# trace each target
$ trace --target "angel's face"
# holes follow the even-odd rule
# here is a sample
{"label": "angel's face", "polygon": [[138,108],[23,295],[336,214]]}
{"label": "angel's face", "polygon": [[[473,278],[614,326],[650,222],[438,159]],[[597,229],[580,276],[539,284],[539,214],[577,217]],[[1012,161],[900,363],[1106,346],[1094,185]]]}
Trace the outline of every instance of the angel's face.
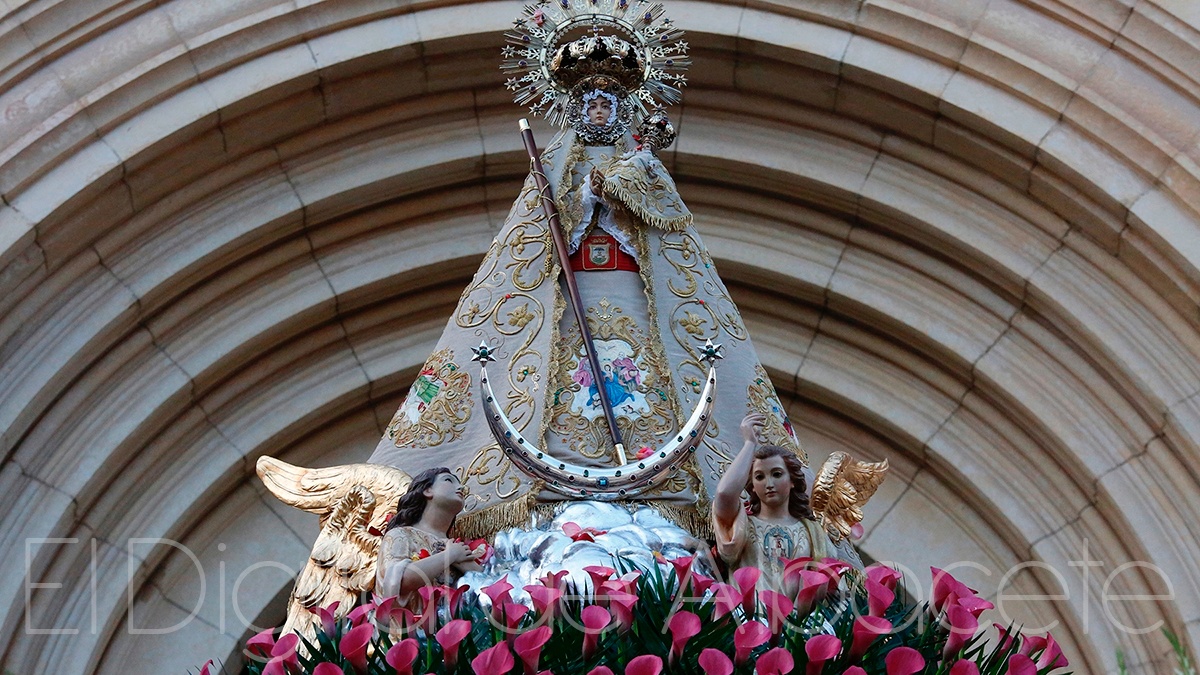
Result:
{"label": "angel's face", "polygon": [[793,481],[783,458],[778,455],[755,460],[752,466],[751,477],[752,488],[759,499],[764,505],[777,506],[782,506],[786,508],[793,485]]}
{"label": "angel's face", "polygon": [[463,493],[464,489],[457,477],[449,473],[444,473],[437,476],[432,485],[425,493],[432,503],[447,507],[461,509],[463,504]]}

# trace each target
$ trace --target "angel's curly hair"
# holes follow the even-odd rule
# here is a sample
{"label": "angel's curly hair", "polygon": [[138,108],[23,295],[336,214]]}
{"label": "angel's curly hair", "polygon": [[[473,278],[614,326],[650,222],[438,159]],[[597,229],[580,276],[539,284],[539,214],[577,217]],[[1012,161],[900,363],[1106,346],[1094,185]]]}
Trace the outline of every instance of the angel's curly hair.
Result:
{"label": "angel's curly hair", "polygon": [[[758,460],[773,457],[781,457],[792,481],[792,486],[788,502],[788,508],[789,514],[798,519],[815,520],[815,515],[811,511],[803,465],[793,452],[783,447],[774,445],[759,445],[754,452],[754,459]],[[745,489],[749,496],[749,507],[751,514],[758,515],[761,510],[761,501],[758,495],[753,491],[753,471],[748,478]]]}
{"label": "angel's curly hair", "polygon": [[415,525],[421,518],[429,500],[424,494],[425,490],[430,489],[437,477],[443,474],[453,474],[448,467],[434,467],[423,471],[415,476],[410,484],[408,490],[398,499],[395,516],[388,522],[387,531],[397,527]]}

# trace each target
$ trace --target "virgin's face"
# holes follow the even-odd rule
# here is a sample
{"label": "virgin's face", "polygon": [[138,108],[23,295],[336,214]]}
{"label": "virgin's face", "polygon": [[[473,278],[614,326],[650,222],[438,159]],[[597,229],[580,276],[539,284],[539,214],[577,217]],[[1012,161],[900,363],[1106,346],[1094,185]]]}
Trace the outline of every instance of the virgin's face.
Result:
{"label": "virgin's face", "polygon": [[612,111],[612,103],[605,97],[601,96],[597,96],[588,102],[586,112],[587,118],[589,123],[597,126],[607,126],[610,120]]}
{"label": "virgin's face", "polygon": [[782,457],[774,456],[761,459],[756,459],[752,466],[751,478],[753,490],[761,502],[765,505],[786,507],[793,486],[793,482]]}
{"label": "virgin's face", "polygon": [[425,493],[431,502],[447,506],[452,508],[456,507],[461,509],[463,502],[463,488],[456,476],[448,473],[438,474],[429,490]]}

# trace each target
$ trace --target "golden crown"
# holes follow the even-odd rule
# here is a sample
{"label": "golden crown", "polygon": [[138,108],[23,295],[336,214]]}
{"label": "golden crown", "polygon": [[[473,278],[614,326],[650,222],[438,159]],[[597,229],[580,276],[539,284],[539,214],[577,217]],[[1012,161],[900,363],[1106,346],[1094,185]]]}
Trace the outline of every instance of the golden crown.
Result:
{"label": "golden crown", "polygon": [[501,69],[510,74],[506,84],[518,104],[528,106],[531,115],[544,114],[553,124],[566,125],[566,106],[572,86],[584,79],[598,75],[610,76],[625,88],[635,117],[640,120],[657,107],[679,102],[686,79],[684,73],[690,64],[687,43],[680,39],[684,35],[665,14],[662,3],[639,0],[544,0],[538,3],[526,5],[506,36]]}

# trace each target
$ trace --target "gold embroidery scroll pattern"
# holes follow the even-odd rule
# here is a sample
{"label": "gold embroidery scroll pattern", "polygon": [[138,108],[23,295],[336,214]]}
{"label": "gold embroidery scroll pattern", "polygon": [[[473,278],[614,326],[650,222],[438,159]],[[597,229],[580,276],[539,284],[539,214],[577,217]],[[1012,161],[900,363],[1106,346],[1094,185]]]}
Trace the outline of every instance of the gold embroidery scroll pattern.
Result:
{"label": "gold embroidery scroll pattern", "polygon": [[[685,416],[678,394],[671,381],[679,375],[671,370],[661,335],[656,293],[651,292],[656,260],[650,256],[649,229],[645,227],[636,228],[636,235],[634,239],[637,249],[640,270],[649,313],[649,331],[650,337],[648,348],[653,361],[661,365],[656,369],[663,373],[663,383],[659,390],[664,393],[674,417],[674,425],[672,433],[683,425]],[[698,471],[697,457],[693,456],[682,466],[696,483],[697,500],[702,503],[707,503],[707,491]],[[672,481],[667,490],[678,492],[678,484]],[[716,426],[716,420],[710,420],[710,430]]]}
{"label": "gold embroidery scroll pattern", "polygon": [[796,454],[807,467],[809,461],[806,451],[803,449],[787,421],[787,415],[763,366],[759,363],[755,368],[755,378],[748,387],[747,396],[747,412],[757,412],[763,414],[766,420],[762,433],[762,437],[766,443],[787,448]]}
{"label": "gold embroidery scroll pattern", "polygon": [[490,490],[472,490],[468,488],[468,493],[464,501],[464,510],[472,511],[489,504],[494,498],[498,501],[505,501],[515,496],[522,486],[522,478],[513,471],[513,466],[500,449],[498,444],[493,443],[478,452],[467,466],[458,468],[457,473],[462,485],[475,485],[480,488],[495,487]]}
{"label": "gold embroidery scroll pattern", "polygon": [[454,362],[453,350],[443,349],[432,353],[411,388],[405,400],[389,424],[387,434],[396,446],[431,447],[460,438],[472,411],[471,376]]}
{"label": "gold embroidery scroll pattern", "polygon": [[634,239],[638,255],[640,272],[643,284],[643,291],[646,297],[649,317],[649,348],[655,360],[663,365],[664,379],[662,390],[666,393],[667,400],[675,417],[675,428],[682,428],[685,418],[681,403],[672,384],[672,380],[676,377],[676,373],[671,371],[661,333],[656,293],[652,292],[654,273],[656,262],[650,254],[649,235],[648,227],[636,228]]}
{"label": "gold embroidery scroll pattern", "polygon": [[[494,243],[476,280],[464,293],[456,319],[457,326],[474,330],[480,338],[497,335],[522,338],[507,364],[509,386],[505,396],[506,412],[513,423],[522,430],[534,419],[536,398],[541,386],[542,355],[531,348],[544,326],[544,309],[540,301],[529,293],[547,280],[553,268],[549,234],[532,181],[527,181],[525,189],[515,202],[507,222],[520,221],[507,232],[503,240]],[[495,484],[494,496],[502,500],[513,496],[520,489],[521,481],[496,445],[479,452],[460,477],[464,484],[484,488]],[[493,490],[471,490],[470,499],[474,505],[491,501]],[[500,268],[502,252],[510,259]]]}

